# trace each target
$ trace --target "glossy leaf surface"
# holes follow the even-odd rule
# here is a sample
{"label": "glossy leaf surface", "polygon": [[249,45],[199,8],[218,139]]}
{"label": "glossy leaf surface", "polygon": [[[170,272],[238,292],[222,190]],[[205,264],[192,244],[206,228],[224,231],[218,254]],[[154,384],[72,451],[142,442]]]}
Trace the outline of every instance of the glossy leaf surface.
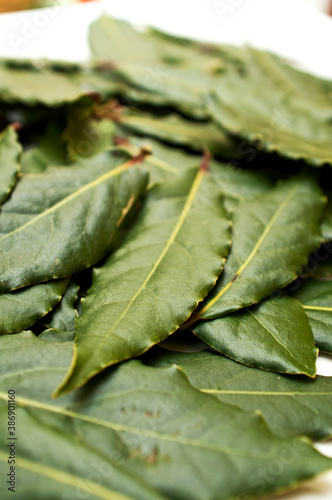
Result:
{"label": "glossy leaf surface", "polygon": [[321,218],[324,200],[316,183],[312,180],[304,178],[294,178],[283,182],[270,191],[239,205],[233,216],[233,227],[232,248],[223,272],[215,287],[198,312],[196,318],[210,319],[219,317],[262,300],[276,290],[286,285],[293,280],[306,262],[310,254],[319,244],[321,240],[319,223]]}
{"label": "glossy leaf surface", "polygon": [[172,353],[157,348],[150,351],[147,355],[149,365],[164,367],[177,364],[185,374],[193,386],[205,393],[215,396],[222,402],[235,405],[246,411],[260,411],[273,434],[287,438],[304,435],[316,440],[327,439],[332,435],[332,377],[317,376],[314,381],[304,377],[293,377],[266,372],[247,367],[218,354],[207,351],[192,354],[182,353]]}
{"label": "glossy leaf surface", "polygon": [[55,280],[48,282],[39,284],[8,293],[0,294],[0,334],[12,333],[19,332],[34,324],[39,319],[48,313],[60,300],[66,289],[67,284],[67,280]]}
{"label": "glossy leaf surface", "polygon": [[217,189],[212,197],[207,196],[210,187],[215,188],[214,182],[205,169],[192,168],[184,171],[166,183],[155,186],[150,190],[136,224],[120,249],[111,256],[102,267],[95,269],[93,283],[88,295],[83,301],[82,313],[76,322],[77,332],[73,360],[66,379],[59,390],[67,391],[82,386],[85,382],[108,366],[140,354],[172,333],[186,320],[212,287],[221,271],[230,243],[230,223],[223,208],[221,196]]}
{"label": "glossy leaf surface", "polygon": [[[11,336],[4,339],[0,353],[6,352],[6,376],[0,376],[1,425],[5,425],[7,409],[8,388],[16,387],[16,411],[20,424],[26,430],[20,437],[20,445],[17,449],[17,466],[20,473],[20,491],[30,493],[24,497],[30,500],[32,484],[35,499],[54,498],[76,487],[81,496],[88,490],[92,497],[119,500],[124,498],[143,500],[166,498],[180,500],[210,498],[231,499],[247,495],[252,496],[266,494],[295,485],[299,482],[331,467],[331,459],[321,456],[305,438],[285,440],[272,435],[259,415],[245,412],[193,388],[185,376],[175,367],[164,369],[147,367],[136,361],[127,362],[108,372],[74,395],[55,401],[49,399],[50,390],[63,374],[70,355],[70,343],[57,343],[19,336]],[[286,457],[287,467],[278,467],[278,474],[268,474],[274,464],[280,464],[280,457]],[[22,373],[29,373],[29,384],[25,383]],[[60,453],[48,452],[55,446]],[[235,464],[237,473],[235,482],[233,475]],[[266,478],[263,483],[257,469]],[[2,452],[0,458],[7,465]],[[211,474],[211,470],[217,470],[219,474]]]}
{"label": "glossy leaf surface", "polygon": [[296,374],[304,374],[314,378],[316,371],[316,359],[318,352],[314,344],[314,337],[305,313],[299,301],[287,296],[267,299],[257,307],[247,308],[226,316],[209,321],[203,321],[194,327],[195,334],[213,348],[229,357],[246,365],[277,372]]}
{"label": "glossy leaf surface", "polygon": [[0,291],[4,292],[54,278],[64,277],[96,263],[110,251],[118,228],[126,214],[143,192],[147,181],[147,174],[137,167],[131,167],[137,160],[128,160],[128,157],[115,156],[110,152],[92,160],[82,161],[71,167],[51,167],[41,174],[26,175],[22,178],[10,199],[3,207],[0,217],[0,264],[1,276]]}
{"label": "glossy leaf surface", "polygon": [[302,303],[303,307],[306,312],[315,337],[316,344],[322,352],[323,351],[332,354],[332,281],[319,281],[312,279],[308,279],[295,293],[295,297]]}

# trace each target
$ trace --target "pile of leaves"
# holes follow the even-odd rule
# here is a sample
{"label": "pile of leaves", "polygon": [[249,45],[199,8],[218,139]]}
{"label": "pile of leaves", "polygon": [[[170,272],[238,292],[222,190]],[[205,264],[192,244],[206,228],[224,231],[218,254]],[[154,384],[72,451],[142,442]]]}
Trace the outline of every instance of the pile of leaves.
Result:
{"label": "pile of leaves", "polygon": [[248,499],[286,490],[332,467],[332,461],[315,450],[312,440],[325,440],[332,436],[332,378],[315,376],[318,350],[332,355],[332,198],[327,202],[332,185],[332,84],[299,71],[274,55],[247,48],[221,47],[174,37],[154,30],[137,30],[126,23],[103,17],[91,26],[90,39],[93,57],[86,66],[58,62],[0,61],[0,237],[1,475],[1,498],[12,498],[5,479],[8,472],[8,391],[16,391],[17,453],[15,460],[18,499],[205,500]]}

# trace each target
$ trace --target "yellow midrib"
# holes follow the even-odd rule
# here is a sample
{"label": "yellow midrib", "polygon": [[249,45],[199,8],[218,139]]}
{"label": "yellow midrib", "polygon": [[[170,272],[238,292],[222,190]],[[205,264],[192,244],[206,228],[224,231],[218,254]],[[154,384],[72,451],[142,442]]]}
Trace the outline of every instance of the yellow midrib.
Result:
{"label": "yellow midrib", "polygon": [[332,395],[332,392],[319,392],[315,393],[307,392],[280,392],[260,391],[256,391],[234,390],[229,390],[207,389],[200,389],[200,392],[211,394],[240,395],[251,395],[274,396],[313,396],[311,397],[318,396],[327,396]]}
{"label": "yellow midrib", "polygon": [[[168,434],[146,429],[141,429],[131,426],[112,422],[88,415],[71,411],[63,407],[56,406],[22,397],[16,397],[16,405],[23,407],[32,407],[51,412],[97,425],[114,430],[118,432],[123,432],[140,435],[149,438],[161,440],[211,450],[230,455],[235,455],[253,458],[276,458],[265,454],[246,453],[246,450],[237,449],[233,446],[224,446],[220,444],[211,442],[203,441],[193,438],[188,438],[175,434]],[[0,391],[0,398],[8,402],[8,394],[4,393]]]}
{"label": "yellow midrib", "polygon": [[[61,470],[22,458],[16,457],[16,466],[48,478],[57,482],[65,484],[86,492],[104,500],[133,500],[133,498],[125,496],[112,490],[107,489],[98,483],[95,483],[85,478],[82,478]],[[0,460],[7,463],[8,457],[4,452],[0,451]]]}
{"label": "yellow midrib", "polygon": [[295,361],[297,361],[296,357],[295,357],[286,345],[282,343],[272,331],[249,309],[246,309],[247,313],[248,311],[262,327],[263,328],[275,339],[275,341],[283,347]]}
{"label": "yellow midrib", "polygon": [[301,306],[306,310],[312,310],[323,311],[332,312],[332,307],[317,306],[313,306],[303,305]]}
{"label": "yellow midrib", "polygon": [[173,174],[177,174],[179,172],[179,168],[174,167],[166,162],[153,155],[149,155],[146,159],[146,162],[158,167],[159,168],[169,172]]}
{"label": "yellow midrib", "polygon": [[[199,170],[196,176],[183,209],[181,213],[178,221],[173,231],[164,248],[144,282],[140,287],[111,329],[107,333],[96,348],[89,358],[89,362],[103,346],[108,337],[112,334],[116,327],[125,316],[132,305],[144,289],[151,278],[154,274],[173,243],[179,232],[191,208],[200,185],[206,172]],[[57,395],[60,389],[65,387],[65,383],[69,380],[75,365],[73,363],[69,369],[68,377],[60,387],[56,393]],[[74,356],[77,356],[77,348],[75,348]]]}
{"label": "yellow midrib", "polygon": [[[250,254],[235,274],[235,277],[237,274],[237,279],[255,256],[259,248],[269,233],[275,222],[281,213],[294,195],[296,191],[296,186],[288,195],[278,208],[258,240]],[[219,300],[223,295],[232,285],[234,281],[230,280],[227,284],[214,298],[195,315],[195,318],[199,318]]]}
{"label": "yellow midrib", "polygon": [[14,234],[23,230],[27,227],[35,223],[42,218],[55,211],[90,189],[92,189],[98,185],[112,177],[121,173],[131,166],[133,165],[133,161],[129,160],[123,164],[113,169],[87,184],[65,198],[59,202],[32,219],[25,224],[7,234],[0,239],[0,242],[13,235]]}

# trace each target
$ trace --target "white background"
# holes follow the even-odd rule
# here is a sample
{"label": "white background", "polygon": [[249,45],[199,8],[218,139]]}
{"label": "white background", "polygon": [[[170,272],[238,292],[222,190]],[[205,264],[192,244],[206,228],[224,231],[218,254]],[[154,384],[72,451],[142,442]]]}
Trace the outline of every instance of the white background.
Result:
{"label": "white background", "polygon": [[[312,5],[326,10],[328,2],[324,0],[163,0],[120,0],[116,2],[108,0],[78,5],[73,5],[20,13],[4,14],[0,16],[0,57],[38,58],[42,57],[61,60],[83,61],[88,58],[89,52],[87,40],[88,25],[104,11],[139,25],[150,24],[173,33],[208,41],[240,45],[249,44],[259,48],[268,49],[286,57],[299,67],[326,78],[332,78],[331,50],[332,46],[332,19],[314,9]],[[301,490],[277,497],[284,500],[332,500],[332,472],[308,483]],[[320,356],[318,362],[318,374],[332,376],[332,363],[331,358]],[[321,451],[332,456],[332,443],[317,445]]]}

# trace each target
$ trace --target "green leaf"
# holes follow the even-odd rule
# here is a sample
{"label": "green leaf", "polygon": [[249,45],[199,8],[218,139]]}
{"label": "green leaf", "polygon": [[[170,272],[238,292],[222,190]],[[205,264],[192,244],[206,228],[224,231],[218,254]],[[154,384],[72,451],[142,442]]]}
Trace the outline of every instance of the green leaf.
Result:
{"label": "green leaf", "polygon": [[48,313],[60,300],[66,289],[67,284],[67,280],[56,280],[43,283],[7,293],[0,294],[0,334],[12,333],[19,332],[34,324],[39,319]]}
{"label": "green leaf", "polygon": [[120,150],[123,150],[134,156],[142,149],[148,153],[146,157],[144,166],[148,169],[150,176],[150,185],[170,179],[179,173],[179,171],[196,165],[200,157],[196,154],[190,153],[181,148],[172,147],[149,137],[127,136],[116,136],[115,142]]}
{"label": "green leaf", "polygon": [[318,187],[314,180],[299,177],[290,179],[281,183],[273,189],[253,199],[242,203],[233,214],[233,239],[231,251],[223,272],[215,287],[204,302],[194,319],[213,319],[260,301],[267,297],[274,291],[286,285],[293,280],[306,262],[310,254],[321,242],[319,225],[323,208],[324,200]]}
{"label": "green leaf", "polygon": [[297,299],[302,303],[303,307],[306,312],[315,337],[316,344],[322,352],[323,351],[332,354],[332,281],[318,281],[314,279],[308,279],[294,294]]}
{"label": "green leaf", "polygon": [[[75,303],[77,299],[78,295],[78,291],[79,287],[75,284],[74,280],[71,279],[63,296],[59,304],[42,320],[42,324],[53,331],[60,332],[66,332],[70,333],[75,332],[75,321],[78,316],[78,313],[75,307]],[[1,301],[1,294],[0,299]]]}
{"label": "green leaf", "polygon": [[81,98],[92,93],[99,92],[105,95],[109,96],[118,92],[122,88],[109,71],[99,71],[74,65],[63,63],[54,63],[43,61],[35,64],[28,61],[11,61],[2,60],[0,63],[0,100],[7,103],[21,103],[28,106],[36,106],[40,104],[50,107],[56,107],[77,101]]}
{"label": "green leaf", "polygon": [[332,163],[332,148],[330,139],[332,130],[332,123],[330,119],[332,111],[331,96],[332,84],[328,82],[298,71],[288,65],[279,58],[267,53],[247,48],[243,50],[245,65],[241,72],[233,68],[221,75],[213,88],[213,94],[207,100],[210,113],[223,129],[248,141],[257,144],[258,148],[270,152],[276,152],[284,157],[296,160],[301,159],[314,166],[320,166],[326,163]]}
{"label": "green leaf", "polygon": [[147,135],[157,138],[171,144],[185,146],[195,151],[201,151],[207,149],[214,154],[228,158],[238,158],[241,156],[237,149],[235,141],[222,132],[214,123],[210,122],[191,121],[180,116],[174,113],[172,114],[157,116],[147,112],[140,111],[136,110],[123,114],[119,113],[117,119],[119,123],[131,132]]}
{"label": "green leaf", "polygon": [[[319,454],[304,437],[286,440],[273,436],[259,415],[245,412],[199,391],[191,386],[184,374],[175,367],[165,368],[147,367],[136,361],[125,362],[116,369],[105,373],[82,390],[61,400],[49,400],[49,393],[62,375],[70,355],[70,343],[57,343],[17,335],[5,338],[0,353],[5,371],[0,377],[2,390],[0,397],[2,404],[1,425],[6,427],[8,389],[16,388],[16,417],[24,431],[20,433],[19,445],[16,449],[17,469],[20,479],[20,492],[27,499],[59,498],[66,493],[71,498],[76,486],[81,497],[87,491],[97,498],[120,500],[115,492],[128,498],[142,500],[168,498],[200,500],[204,498],[232,499],[246,496],[260,496],[295,486],[302,481],[332,467],[332,460]],[[7,471],[7,455],[3,451],[0,457]],[[25,373],[29,373],[29,384],[25,379]],[[277,467],[278,473],[271,474]],[[30,493],[33,484],[33,498]]]}
{"label": "green leaf", "polygon": [[111,256],[103,266],[94,271],[93,283],[88,295],[83,301],[82,313],[76,323],[77,331],[72,364],[64,381],[56,393],[66,392],[80,386],[106,367],[142,353],[174,332],[188,317],[213,286],[222,268],[230,243],[230,224],[223,209],[221,195],[205,168],[205,159],[201,169],[194,168],[183,171],[174,179],[151,188],[137,222],[120,249]]}
{"label": "green leaf", "polygon": [[316,371],[316,359],[318,351],[314,344],[314,338],[306,314],[298,300],[285,296],[267,300],[256,307],[243,309],[227,316],[209,321],[203,321],[194,327],[194,333],[210,346],[229,357],[246,365],[255,367],[270,371],[293,374],[304,374],[314,378]]}
{"label": "green leaf", "polygon": [[315,380],[311,380],[304,377],[293,377],[265,372],[247,367],[210,351],[206,351],[193,354],[183,353],[171,353],[162,349],[154,348],[147,355],[147,361],[150,365],[162,367],[177,364],[185,374],[193,386],[205,393],[215,396],[222,402],[235,405],[246,411],[257,411],[261,412],[270,429],[275,435],[286,438],[304,435],[316,440],[328,439],[332,434],[332,377],[317,376]]}
{"label": "green leaf", "polygon": [[210,170],[212,176],[220,188],[224,196],[224,204],[228,212],[232,213],[243,201],[252,199],[261,194],[267,192],[271,189],[272,185],[271,181],[268,178],[255,171],[246,170],[233,165],[219,162],[215,160],[210,163]]}
{"label": "green leaf", "polygon": [[[208,83],[212,85],[214,81],[213,76],[221,70],[224,64],[221,59],[213,58],[204,45],[170,36],[162,36],[154,30],[137,31],[128,23],[103,16],[90,26],[90,44],[93,54],[98,60],[109,61],[114,72],[129,85],[141,90],[140,101],[166,106],[171,105],[194,117],[206,117],[206,111],[203,99],[203,93]],[[129,101],[136,100],[136,93],[132,89],[129,93]]]}
{"label": "green leaf", "polygon": [[3,207],[0,216],[0,262],[1,276],[0,291],[3,292],[54,278],[66,277],[79,270],[95,264],[111,250],[119,225],[144,190],[147,180],[147,173],[131,166],[139,160],[125,158],[117,153],[110,152],[90,160],[82,161],[70,167],[49,167],[43,174],[23,175],[10,199]]}
{"label": "green leaf", "polygon": [[0,205],[4,202],[14,187],[15,186],[18,174],[20,168],[19,161],[21,153],[21,149],[16,132],[12,127],[9,127],[0,134]]}
{"label": "green leaf", "polygon": [[[146,137],[128,136],[130,137],[117,137],[118,148],[125,150],[135,156],[141,148],[150,153],[145,159],[145,167],[149,169],[151,183],[169,179],[183,169],[197,164],[197,155],[192,154],[181,148],[176,148],[153,139]],[[240,202],[254,197],[269,190],[272,186],[271,181],[266,177],[256,172],[237,167],[230,163],[226,164],[216,160],[212,160],[209,164],[209,171],[214,180],[218,185],[224,197],[224,204],[229,212],[233,212]]]}
{"label": "green leaf", "polygon": [[[87,415],[76,420],[73,413],[68,419],[66,412],[70,413],[70,407],[74,400],[68,401],[68,409],[54,406],[49,399],[49,392],[54,383],[64,373],[71,354],[71,343],[38,340],[29,331],[11,337],[13,341],[4,340],[0,351],[3,358],[9,352],[17,366],[11,368],[7,356],[7,374],[0,375],[1,387],[5,392],[15,387],[17,406],[14,410],[21,429],[15,456],[16,477],[19,481],[16,492],[25,500],[37,500],[82,497],[80,498],[115,500],[167,500],[159,493],[134,473],[124,468],[123,461],[128,455],[125,445],[121,443],[121,437],[100,423],[94,424]],[[9,471],[7,447],[6,434],[1,433],[0,472],[4,478]],[[0,421],[3,426],[8,419],[8,408],[3,396],[8,398],[8,394],[0,392]],[[1,499],[10,499],[14,493],[7,490],[8,485],[4,481],[0,487]],[[111,447],[106,450],[103,449],[104,444]],[[25,375],[30,378],[27,385]],[[24,410],[25,399],[28,405]]]}

